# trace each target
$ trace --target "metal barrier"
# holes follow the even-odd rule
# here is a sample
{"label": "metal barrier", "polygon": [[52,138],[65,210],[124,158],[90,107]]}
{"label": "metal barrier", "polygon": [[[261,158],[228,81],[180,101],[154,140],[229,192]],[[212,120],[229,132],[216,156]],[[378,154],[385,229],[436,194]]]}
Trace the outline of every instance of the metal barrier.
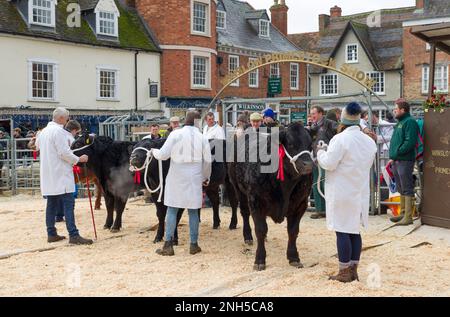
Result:
{"label": "metal barrier", "polygon": [[13,167],[11,153],[11,143],[9,139],[0,139],[0,193],[3,193],[5,191],[12,191],[12,179]]}
{"label": "metal barrier", "polygon": [[40,190],[40,166],[38,158],[34,159],[33,154],[33,150],[29,149],[27,145],[31,138],[23,138],[19,139],[13,139],[12,156],[13,160],[13,193],[16,194],[20,190],[32,191],[32,194]]}

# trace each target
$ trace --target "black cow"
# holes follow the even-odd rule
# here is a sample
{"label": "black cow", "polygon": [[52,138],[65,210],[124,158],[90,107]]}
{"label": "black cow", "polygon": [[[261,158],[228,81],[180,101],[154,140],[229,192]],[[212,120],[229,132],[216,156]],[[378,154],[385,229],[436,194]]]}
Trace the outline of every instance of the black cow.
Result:
{"label": "black cow", "polygon": [[[135,182],[134,173],[129,170],[129,159],[136,142],[114,141],[108,137],[91,135],[86,132],[75,140],[71,147],[77,156],[85,154],[89,156],[87,165],[95,174],[103,188],[105,201],[107,210],[107,219],[104,228],[109,229],[114,233],[120,231],[122,224],[122,215],[127,201],[130,194],[145,188],[143,180],[139,183]],[[163,203],[156,203],[157,211],[164,207]],[[162,233],[158,241],[159,231],[155,242],[161,241]],[[177,231],[175,231],[175,243],[177,239]],[[114,209],[116,212],[116,217],[114,221]],[[157,201],[157,195],[152,198]],[[166,174],[168,167],[166,166]]]}
{"label": "black cow", "polygon": [[[258,134],[259,142],[245,142],[245,150],[247,157],[244,162],[229,162],[231,180],[238,194],[242,213],[244,218],[244,238],[247,243],[251,243],[252,239],[250,224],[248,222],[248,213],[253,218],[257,240],[257,248],[254,269],[259,270],[264,270],[266,266],[266,259],[265,240],[268,229],[265,217],[271,217],[275,223],[282,223],[286,217],[289,237],[287,249],[287,255],[290,265],[297,267],[302,267],[296,245],[300,220],[306,210],[312,183],[312,173],[313,163],[309,155],[302,155],[293,165],[286,155],[283,160],[285,181],[277,180],[277,172],[271,173],[261,173],[261,168],[264,164],[258,156],[257,162],[248,161],[248,153],[262,144],[266,147],[265,151],[270,151],[270,147],[278,143],[271,139],[277,135],[270,135]],[[311,151],[312,141],[309,134],[301,123],[293,123],[279,133],[279,144],[284,146],[291,158],[304,151]]]}
{"label": "black cow", "polygon": [[[221,160],[213,160],[210,181],[208,186],[204,187],[205,192],[211,202],[213,209],[213,228],[218,229],[220,225],[219,207],[220,203],[219,186],[225,184],[232,209],[232,218],[229,227],[231,229],[236,229],[237,223],[237,207],[238,203],[236,199],[234,190],[227,177],[226,164]],[[157,187],[159,183],[159,178],[157,160],[152,160],[150,163],[147,178],[151,189]],[[143,166],[146,158],[146,152],[142,150],[135,150],[130,158],[130,163],[133,167],[140,168]],[[164,143],[166,139],[155,140],[147,139],[143,139],[142,141],[135,145],[135,149],[141,147],[149,150],[153,148],[160,149]],[[210,142],[212,155],[214,156],[216,152],[216,147],[225,147],[225,141],[215,140]],[[166,211],[166,209],[159,214],[159,230],[164,231],[164,222]],[[163,161],[164,169],[164,180],[166,176],[170,162],[171,160]]]}

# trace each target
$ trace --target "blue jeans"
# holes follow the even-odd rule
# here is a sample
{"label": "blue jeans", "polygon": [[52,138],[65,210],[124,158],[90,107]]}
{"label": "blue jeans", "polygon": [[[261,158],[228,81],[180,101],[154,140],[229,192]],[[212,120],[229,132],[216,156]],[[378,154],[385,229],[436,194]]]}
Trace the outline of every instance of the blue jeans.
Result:
{"label": "blue jeans", "polygon": [[[168,207],[166,216],[165,225],[165,241],[173,241],[174,235],[177,220],[178,208]],[[198,243],[199,227],[199,220],[198,209],[188,209],[189,217],[190,243]]]}
{"label": "blue jeans", "polygon": [[64,210],[63,201],[60,199],[59,198],[58,205],[58,206],[56,210],[56,220],[64,220]]}
{"label": "blue jeans", "polygon": [[75,224],[75,220],[74,211],[75,200],[72,193],[67,193],[59,195],[51,196],[47,196],[46,219],[46,223],[48,236],[56,236],[57,234],[55,223],[55,218],[57,214],[58,208],[63,208],[66,222],[66,226],[70,237],[74,237],[79,236],[78,230]]}

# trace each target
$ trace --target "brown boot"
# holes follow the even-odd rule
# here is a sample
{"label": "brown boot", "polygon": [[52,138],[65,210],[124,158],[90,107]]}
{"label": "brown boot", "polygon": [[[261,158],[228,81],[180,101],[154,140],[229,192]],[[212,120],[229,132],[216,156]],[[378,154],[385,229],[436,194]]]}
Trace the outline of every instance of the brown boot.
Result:
{"label": "brown boot", "polygon": [[405,210],[405,196],[401,195],[403,196],[400,196],[400,214],[397,216],[391,217],[390,220],[395,223],[396,223],[402,220],[404,216]]}
{"label": "brown boot", "polygon": [[66,237],[57,235],[55,236],[48,236],[48,243],[52,243],[60,241],[66,239]]}
{"label": "brown boot", "polygon": [[330,280],[337,281],[345,283],[348,283],[353,281],[353,270],[351,266],[348,267],[343,269],[340,269],[338,274],[334,276],[330,276],[329,279]]}
{"label": "brown boot", "polygon": [[174,256],[173,241],[166,241],[162,249],[158,249],[157,248],[156,253],[162,256]]}
{"label": "brown boot", "polygon": [[359,278],[357,270],[358,268],[358,264],[354,264],[351,266],[352,272],[352,281],[356,280],[359,281]]}
{"label": "brown boot", "polygon": [[403,218],[400,222],[397,223],[397,225],[401,226],[405,226],[413,224],[413,220],[412,217],[414,200],[413,197],[409,196],[406,196],[405,199],[405,214]]}
{"label": "brown boot", "polygon": [[199,247],[197,243],[191,243],[190,246],[190,254],[193,255],[201,252],[202,251],[200,247]]}
{"label": "brown boot", "polygon": [[310,217],[312,219],[319,219],[324,218],[326,217],[324,212],[317,212],[313,213]]}

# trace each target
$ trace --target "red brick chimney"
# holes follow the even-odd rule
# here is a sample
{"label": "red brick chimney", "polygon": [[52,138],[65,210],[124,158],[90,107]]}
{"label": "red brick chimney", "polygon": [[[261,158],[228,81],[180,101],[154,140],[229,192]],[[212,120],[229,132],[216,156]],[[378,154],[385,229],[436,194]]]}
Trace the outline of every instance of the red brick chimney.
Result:
{"label": "red brick chimney", "polygon": [[426,1],[422,0],[416,0],[416,9],[424,9],[424,2]]}
{"label": "red brick chimney", "polygon": [[319,32],[324,32],[328,27],[330,23],[330,16],[325,14],[320,14],[319,17]]}
{"label": "red brick chimney", "polygon": [[282,33],[286,36],[287,36],[288,32],[288,12],[289,8],[285,5],[285,0],[275,0],[275,1],[274,5],[270,8],[271,14],[272,25],[273,25]]}
{"label": "red brick chimney", "polygon": [[331,18],[337,18],[342,16],[342,9],[336,5],[334,7],[330,8],[330,14]]}

